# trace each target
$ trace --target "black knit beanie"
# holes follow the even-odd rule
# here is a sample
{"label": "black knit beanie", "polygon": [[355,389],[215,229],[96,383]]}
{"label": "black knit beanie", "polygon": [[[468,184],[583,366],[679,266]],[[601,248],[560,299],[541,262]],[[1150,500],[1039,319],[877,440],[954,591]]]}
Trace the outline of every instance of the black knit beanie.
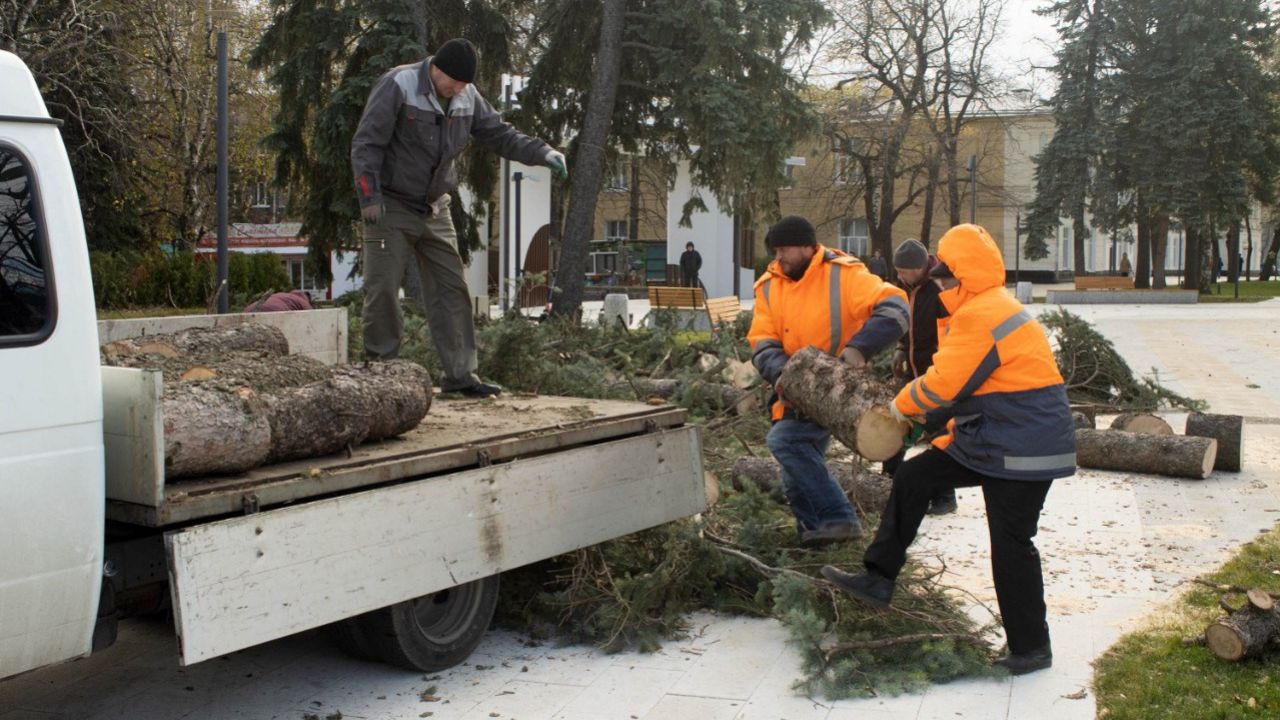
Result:
{"label": "black knit beanie", "polygon": [[814,228],[808,220],[800,216],[793,215],[783,217],[769,229],[765,240],[770,249],[784,246],[811,246],[816,244],[816,233]]}
{"label": "black knit beanie", "polygon": [[473,83],[475,78],[477,63],[477,52],[475,46],[468,40],[461,38],[456,38],[448,41],[441,46],[434,57],[433,64],[451,78],[460,82]]}

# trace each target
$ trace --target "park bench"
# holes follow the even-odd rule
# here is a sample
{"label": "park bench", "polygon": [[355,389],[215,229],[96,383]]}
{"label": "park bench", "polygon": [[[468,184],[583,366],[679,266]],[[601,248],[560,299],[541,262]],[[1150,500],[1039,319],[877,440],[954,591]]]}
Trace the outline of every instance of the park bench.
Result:
{"label": "park bench", "polygon": [[727,296],[709,299],[706,302],[707,313],[713,328],[722,323],[733,323],[741,312],[741,304],[738,296]]}
{"label": "park bench", "polygon": [[1077,275],[1074,279],[1074,286],[1076,290],[1134,290],[1134,280],[1132,276],[1099,275]]}
{"label": "park bench", "polygon": [[649,286],[648,291],[651,309],[667,308],[694,309],[703,308],[706,303],[703,289],[699,287]]}

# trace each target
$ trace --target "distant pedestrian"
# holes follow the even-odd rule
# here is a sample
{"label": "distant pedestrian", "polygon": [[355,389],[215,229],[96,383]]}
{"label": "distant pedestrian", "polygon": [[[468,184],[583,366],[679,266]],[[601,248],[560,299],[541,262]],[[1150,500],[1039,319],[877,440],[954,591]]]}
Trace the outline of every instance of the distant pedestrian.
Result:
{"label": "distant pedestrian", "polygon": [[688,287],[700,287],[699,274],[702,263],[701,255],[695,249],[694,242],[687,242],[685,251],[682,254],[679,261],[681,272],[683,286]]}
{"label": "distant pedestrian", "polygon": [[866,263],[869,270],[883,281],[888,281],[889,277],[889,271],[887,262],[882,256],[879,250],[875,250],[871,259]]}
{"label": "distant pedestrian", "polygon": [[1122,257],[1119,264],[1119,271],[1124,276],[1129,276],[1132,271],[1132,265],[1127,253],[1122,253]]}

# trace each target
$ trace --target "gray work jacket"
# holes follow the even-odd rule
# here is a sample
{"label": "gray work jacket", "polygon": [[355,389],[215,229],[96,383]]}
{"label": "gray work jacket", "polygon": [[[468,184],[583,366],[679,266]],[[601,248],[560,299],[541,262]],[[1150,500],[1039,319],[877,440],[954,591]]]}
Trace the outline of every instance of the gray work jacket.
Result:
{"label": "gray work jacket", "polygon": [[474,136],[500,156],[529,165],[543,165],[548,148],[546,143],[518,132],[497,113],[472,84],[451,100],[447,114],[442,108],[428,71],[432,57],[422,62],[398,67],[383,75],[371,91],[352,143],[351,158],[356,188],[361,207],[382,202],[384,196],[396,199],[415,211],[425,214],[437,199],[455,189],[458,183],[454,162],[465,148],[468,137]]}

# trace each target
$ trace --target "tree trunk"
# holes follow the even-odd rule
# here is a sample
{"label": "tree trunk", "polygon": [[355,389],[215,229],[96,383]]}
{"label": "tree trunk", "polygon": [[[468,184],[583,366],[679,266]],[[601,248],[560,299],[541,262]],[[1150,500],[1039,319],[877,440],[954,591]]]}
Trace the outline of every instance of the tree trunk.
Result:
{"label": "tree trunk", "polygon": [[199,475],[236,474],[265,463],[271,451],[270,413],[267,403],[253,390],[243,387],[231,390],[220,388],[213,384],[192,382],[166,385],[163,399],[165,460],[165,473],[168,478]]}
{"label": "tree trunk", "polygon": [[1240,275],[1239,250],[1240,242],[1240,224],[1234,221],[1228,230],[1225,240],[1226,246],[1225,250],[1227,255],[1224,265],[1227,271],[1227,280],[1232,283],[1236,283]]}
{"label": "tree trunk", "polygon": [[260,351],[276,355],[288,355],[289,347],[283,332],[278,328],[257,323],[242,323],[236,325],[208,328],[195,328],[170,334],[161,334],[124,339],[107,343],[101,347],[100,353],[103,364],[118,364],[118,359],[124,356],[149,354],[175,358],[181,355],[209,355],[246,350]]}
{"label": "tree trunk", "polygon": [[1264,282],[1269,280],[1276,274],[1277,258],[1280,257],[1280,223],[1273,230],[1272,240],[1269,247],[1263,258],[1260,271],[1259,280]]}
{"label": "tree trunk", "polygon": [[1218,441],[1218,450],[1213,469],[1239,472],[1242,467],[1243,431],[1243,417],[1236,415],[1229,415],[1198,413],[1192,413],[1186,418],[1185,435],[1212,438]]}
{"label": "tree trunk", "polygon": [[1182,288],[1187,289],[1193,289],[1203,292],[1201,285],[1201,265],[1202,241],[1200,229],[1196,225],[1184,224],[1184,243]]}
{"label": "tree trunk", "polygon": [[1133,266],[1134,287],[1138,289],[1147,289],[1151,287],[1150,281],[1151,261],[1151,244],[1152,224],[1150,218],[1144,214],[1140,214],[1138,219],[1136,256]]}
{"label": "tree trunk", "polygon": [[1204,633],[1207,648],[1222,660],[1235,661],[1261,654],[1274,641],[1280,638],[1280,617],[1267,593],[1252,590],[1249,594],[1250,602],[1245,606],[1209,626]]}
{"label": "tree trunk", "polygon": [[1082,467],[1127,472],[1133,472],[1199,479],[1207,477],[1212,470],[1216,455],[1217,441],[1213,439],[1172,435],[1151,435],[1112,430],[1077,429],[1076,433],[1077,463]]}
{"label": "tree trunk", "polygon": [[606,147],[609,143],[609,136],[623,53],[622,38],[625,22],[625,0],[604,0],[598,50],[581,134],[575,140],[576,152],[558,276],[560,293],[553,301],[552,314],[561,317],[578,317],[581,310],[589,243],[594,231],[596,203],[602,184]]}
{"label": "tree trunk", "polygon": [[1169,220],[1167,215],[1161,215],[1154,222],[1151,233],[1152,288],[1163,289],[1167,286],[1165,269],[1167,258]]}
{"label": "tree trunk", "polygon": [[800,414],[830,431],[835,438],[868,460],[883,461],[895,455],[901,448],[905,427],[892,417],[889,407],[895,393],[865,370],[855,370],[834,357],[809,346],[792,356],[784,369],[779,382],[786,398]]}
{"label": "tree trunk", "polygon": [[[855,459],[853,462],[827,462],[828,470],[863,516],[869,513],[881,513],[888,499],[892,486],[892,479],[884,475],[861,469]],[[736,459],[733,466],[733,487],[741,492],[744,478],[766,493],[782,493],[781,466],[774,459],[743,456]]]}
{"label": "tree trunk", "polygon": [[1081,276],[1086,273],[1085,254],[1085,235],[1087,231],[1084,218],[1084,209],[1082,205],[1073,217],[1073,271],[1076,276]]}
{"label": "tree trunk", "polygon": [[1114,419],[1110,427],[1111,429],[1134,433],[1165,435],[1174,435],[1173,429],[1165,420],[1155,415],[1147,413],[1126,413],[1118,416]]}

